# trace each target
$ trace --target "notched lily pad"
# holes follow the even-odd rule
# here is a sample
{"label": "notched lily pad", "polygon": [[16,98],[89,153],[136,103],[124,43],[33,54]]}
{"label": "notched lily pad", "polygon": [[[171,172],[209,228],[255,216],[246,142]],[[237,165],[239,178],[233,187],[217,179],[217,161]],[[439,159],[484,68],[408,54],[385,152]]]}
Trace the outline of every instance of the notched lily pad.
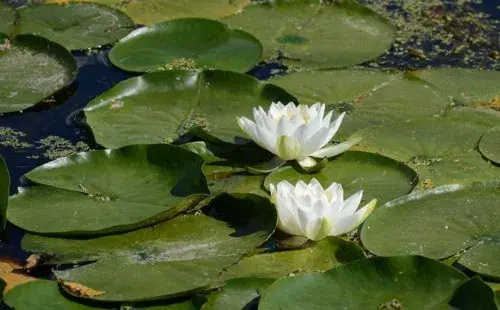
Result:
{"label": "notched lily pad", "polygon": [[394,29],[386,20],[367,8],[353,1],[327,1],[298,0],[294,1],[275,1],[251,5],[245,8],[241,14],[231,16],[223,21],[235,28],[243,29],[254,35],[261,41],[264,47],[264,56],[273,57],[281,53],[284,64],[309,68],[324,68],[345,67],[361,63],[377,57],[390,47],[394,36]]}
{"label": "notched lily pad", "polygon": [[356,261],[330,270],[321,274],[306,274],[284,278],[273,283],[263,292],[259,306],[262,310],[277,309],[440,309],[448,308],[447,302],[457,287],[467,278],[464,274],[449,266],[427,258],[416,256],[401,256],[399,257],[376,257]]}
{"label": "notched lily pad", "polygon": [[367,249],[377,255],[385,256],[415,254],[422,255],[437,259],[443,259],[455,255],[459,258],[457,262],[469,269],[483,275],[500,278],[500,263],[497,258],[500,253],[500,229],[497,223],[500,213],[499,205],[500,197],[500,183],[477,183],[473,185],[447,185],[425,192],[419,192],[397,199],[378,209],[368,218],[363,227],[361,234],[362,242]]}
{"label": "notched lily pad", "polygon": [[127,35],[131,31],[136,27],[128,16],[107,6],[94,3],[85,3],[71,2],[63,5],[52,4],[32,5],[25,6],[19,9],[19,18],[16,29],[20,34],[32,34],[44,37],[50,40],[58,43],[70,50],[80,50],[95,47],[112,43]]}
{"label": "notched lily pad", "polygon": [[213,20],[196,18],[183,18],[157,24],[135,30],[116,44],[111,51],[109,56],[112,63],[122,69],[137,72],[149,72],[178,69],[214,69],[231,70],[244,72],[252,68],[260,59],[262,47],[259,41],[251,35],[243,31],[232,29],[223,24]]}
{"label": "notched lily pad", "polygon": [[20,111],[29,107],[48,97],[64,87],[72,83],[76,76],[78,70],[76,61],[68,50],[58,44],[41,37],[30,35],[19,35],[13,38],[9,38],[0,34],[0,71],[2,74],[0,77],[0,113],[16,111]]}
{"label": "notched lily pad", "polygon": [[483,135],[480,141],[479,145],[479,149],[482,155],[496,164],[500,164],[500,125],[491,129]]}
{"label": "notched lily pad", "polygon": [[152,224],[172,217],[194,205],[208,194],[206,180],[201,171],[203,158],[180,147],[168,145],[135,145],[113,150],[102,150],[79,154],[55,160],[37,168],[26,175],[28,179],[41,185],[19,189],[19,194],[11,198],[7,214],[9,221],[29,231],[38,233],[66,235],[94,235],[125,231]]}
{"label": "notched lily pad", "polygon": [[418,177],[415,171],[409,167],[390,158],[375,154],[356,151],[348,151],[330,161],[322,171],[312,174],[299,172],[295,168],[290,166],[281,168],[268,175],[265,181],[266,188],[269,189],[269,183],[276,184],[283,180],[287,180],[292,183],[302,180],[307,183],[314,177],[326,188],[333,182],[341,183],[347,195],[351,195],[360,190],[364,191],[362,204],[375,199],[382,203],[407,194],[413,189],[418,182]]}
{"label": "notched lily pad", "polygon": [[236,121],[237,116],[251,117],[253,107],[258,106],[268,107],[272,101],[288,102],[297,100],[281,88],[270,84],[266,84],[246,75],[228,71],[201,71],[172,70],[148,74],[123,81],[88,104],[84,111],[87,122],[90,126],[98,143],[109,148],[113,148],[131,144],[152,143],[168,143],[196,128],[209,138],[232,143],[239,143],[243,134]]}

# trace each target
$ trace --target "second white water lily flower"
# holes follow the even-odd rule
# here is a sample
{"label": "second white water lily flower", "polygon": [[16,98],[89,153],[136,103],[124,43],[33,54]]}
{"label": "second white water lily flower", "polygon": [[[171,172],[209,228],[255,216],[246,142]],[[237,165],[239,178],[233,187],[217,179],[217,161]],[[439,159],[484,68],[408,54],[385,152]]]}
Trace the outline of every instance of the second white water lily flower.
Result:
{"label": "second white water lily flower", "polygon": [[317,180],[313,178],[308,185],[300,180],[294,186],[287,181],[282,181],[275,186],[270,183],[270,188],[272,196],[272,202],[276,205],[278,216],[278,228],[283,231],[292,235],[303,236],[315,241],[322,239],[328,236],[337,236],[348,232],[358,227],[368,216],[373,210],[376,204],[376,199],[372,200],[365,206],[358,210],[361,200],[363,192],[359,191],[344,201],[343,194],[343,189],[341,185],[337,183],[333,183],[325,190]]}
{"label": "second white water lily flower", "polygon": [[325,104],[317,103],[311,106],[300,105],[296,106],[292,101],[285,106],[280,102],[273,102],[267,113],[260,107],[253,109],[254,121],[244,117],[238,117],[237,120],[240,127],[255,143],[271,152],[284,160],[297,160],[302,167],[310,167],[315,166],[317,162],[313,158],[322,158],[335,156],[347,150],[360,140],[352,140],[336,145],[326,146],[337,132],[344,117],[345,112],[332,121],[333,111],[330,111],[325,117]]}

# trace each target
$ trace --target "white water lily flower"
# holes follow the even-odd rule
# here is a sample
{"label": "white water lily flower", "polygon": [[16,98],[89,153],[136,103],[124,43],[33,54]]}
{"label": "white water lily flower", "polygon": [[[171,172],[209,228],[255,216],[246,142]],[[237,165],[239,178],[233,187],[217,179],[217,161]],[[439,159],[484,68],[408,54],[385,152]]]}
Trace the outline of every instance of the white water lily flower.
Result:
{"label": "white water lily flower", "polygon": [[297,160],[302,167],[310,167],[315,166],[317,162],[311,157],[322,158],[335,156],[347,150],[360,140],[352,140],[336,145],[326,146],[330,141],[338,130],[345,115],[345,112],[333,121],[331,121],[333,113],[331,110],[325,117],[325,104],[317,103],[309,107],[304,105],[295,106],[294,102],[291,102],[285,106],[280,102],[275,103],[273,102],[270,107],[267,114],[262,107],[253,108],[254,122],[244,117],[238,117],[237,120],[240,127],[255,143],[271,152],[284,160]]}
{"label": "white water lily flower", "polygon": [[291,235],[303,236],[316,241],[324,238],[328,236],[337,236],[348,232],[358,227],[368,216],[373,210],[376,204],[376,198],[357,211],[363,192],[359,191],[344,201],[343,194],[343,189],[340,183],[332,183],[325,191],[317,180],[313,178],[308,185],[300,180],[294,186],[287,181],[282,181],[275,186],[270,183],[270,188],[272,196],[272,202],[276,205],[278,216],[278,228],[283,231]]}

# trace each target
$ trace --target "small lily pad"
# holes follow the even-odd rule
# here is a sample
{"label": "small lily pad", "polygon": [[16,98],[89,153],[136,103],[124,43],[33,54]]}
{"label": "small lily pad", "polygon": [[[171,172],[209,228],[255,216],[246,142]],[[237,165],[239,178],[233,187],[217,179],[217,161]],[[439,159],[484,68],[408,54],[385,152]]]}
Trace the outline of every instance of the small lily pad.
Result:
{"label": "small lily pad", "polygon": [[10,39],[0,36],[0,72],[2,72],[0,79],[0,113],[16,111],[20,111],[29,107],[50,96],[64,87],[72,83],[76,76],[77,72],[77,64],[70,52],[60,45],[44,38],[31,35],[20,35]]}
{"label": "small lily pad", "polygon": [[[4,2],[0,2],[0,33],[9,34],[10,34],[15,21],[15,16],[14,9],[10,6]],[[1,45],[4,42],[0,42]]]}
{"label": "small lily pad", "polygon": [[129,17],[123,13],[106,6],[94,3],[85,3],[71,2],[63,5],[54,4],[28,5],[19,9],[19,18],[16,29],[22,34],[32,34],[44,37],[50,40],[58,43],[70,50],[78,50],[101,46],[112,43],[125,36],[136,27]]}
{"label": "small lily pad", "polygon": [[499,306],[496,304],[495,297],[495,293],[479,276],[475,276],[465,282],[457,289],[452,298],[449,304],[456,309],[465,310],[475,310],[479,309],[486,310],[497,310]]}
{"label": "small lily pad", "polygon": [[297,0],[295,1],[277,1],[251,5],[243,9],[243,13],[231,16],[223,21],[235,28],[243,29],[254,35],[261,41],[264,47],[264,56],[273,57],[279,52],[283,54],[283,60],[286,65],[310,68],[322,68],[345,67],[361,63],[377,57],[389,48],[394,38],[394,29],[386,20],[367,8],[353,1],[334,2],[330,1]]}
{"label": "small lily pad", "polygon": [[467,277],[456,269],[436,261],[427,258],[416,256],[402,256],[398,257],[375,257],[356,261],[330,270],[321,274],[305,274],[281,279],[273,283],[263,292],[259,306],[261,310],[280,309],[446,309],[448,300],[454,292]]}
{"label": "small lily pad", "polygon": [[497,223],[500,213],[498,206],[500,199],[500,184],[496,183],[487,184],[477,183],[473,185],[447,185],[425,192],[417,192],[388,203],[386,206],[378,208],[367,220],[363,226],[361,237],[364,245],[369,251],[381,256],[415,254],[422,255],[437,259],[442,259],[457,255],[459,258],[457,262],[467,268],[480,274],[500,278],[500,262],[497,258],[500,253],[500,229]]}
{"label": "small lily pad", "polygon": [[148,27],[137,29],[121,40],[114,46],[109,55],[111,62],[122,69],[137,72],[148,72],[177,69],[219,69],[246,72],[259,62],[262,50],[260,42],[251,35],[243,31],[232,29],[223,24],[213,20],[196,18],[183,18],[156,24]]}
{"label": "small lily pad", "polygon": [[208,194],[206,180],[201,171],[203,158],[180,147],[168,145],[135,145],[113,150],[102,150],[79,154],[55,160],[37,168],[26,175],[28,179],[41,185],[21,189],[18,195],[11,198],[7,214],[9,221],[29,231],[38,233],[68,235],[94,235],[125,231],[152,224],[171,217],[194,205]]}
{"label": "small lily pad", "polygon": [[331,160],[324,169],[317,173],[311,174],[298,172],[295,168],[290,166],[284,167],[272,172],[265,180],[265,186],[269,190],[269,183],[276,184],[283,180],[287,180],[292,183],[296,183],[299,179],[308,182],[315,177],[326,188],[333,182],[341,183],[347,196],[355,193],[360,190],[364,190],[363,201],[366,203],[376,198],[380,204],[409,193],[418,182],[417,174],[409,167],[390,158],[375,154],[355,151],[348,151],[338,157]]}
{"label": "small lily pad", "polygon": [[84,110],[87,122],[90,126],[98,143],[109,148],[114,148],[132,144],[170,142],[198,127],[211,138],[231,143],[236,143],[242,140],[243,133],[237,124],[236,117],[241,116],[251,117],[253,107],[258,106],[269,107],[272,101],[288,102],[297,100],[279,87],[261,82],[247,75],[228,71],[200,71],[171,70],[167,71],[152,73],[129,79],[118,84],[113,88],[93,100]]}
{"label": "small lily pad", "polygon": [[491,129],[486,133],[482,137],[479,144],[479,149],[482,155],[493,162],[500,164],[500,125]]}
{"label": "small lily pad", "polygon": [[[128,301],[153,300],[182,296],[209,289],[221,285],[218,276],[223,270],[237,262],[246,254],[267,240],[274,231],[277,219],[276,210],[266,198],[250,194],[222,194],[214,199],[200,211],[179,216],[154,226],[118,235],[113,235],[90,239],[64,239],[30,235],[24,237],[23,244],[33,250],[52,254],[61,262],[99,260],[95,263],[72,269],[54,272],[59,280],[73,282],[104,293],[90,298],[105,301]],[[73,295],[79,294],[66,288]]]}
{"label": "small lily pad", "polygon": [[6,212],[8,205],[8,200],[10,189],[10,177],[8,169],[6,164],[2,156],[0,156],[0,234],[3,233],[4,228],[6,221]]}

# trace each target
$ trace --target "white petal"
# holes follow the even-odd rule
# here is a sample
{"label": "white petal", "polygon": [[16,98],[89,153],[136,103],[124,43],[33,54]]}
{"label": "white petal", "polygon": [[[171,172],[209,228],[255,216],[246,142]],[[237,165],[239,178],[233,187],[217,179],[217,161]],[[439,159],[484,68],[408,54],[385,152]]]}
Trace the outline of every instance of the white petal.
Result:
{"label": "white petal", "polygon": [[266,149],[272,153],[277,155],[276,144],[276,136],[263,126],[256,126],[256,132],[258,139],[253,141],[258,144],[261,147]]}
{"label": "white petal", "polygon": [[277,188],[278,192],[292,192],[296,189],[295,188],[292,184],[285,180],[283,181],[282,181],[277,184]]}
{"label": "white petal", "polygon": [[308,139],[306,143],[302,145],[302,150],[301,155],[304,156],[310,156],[321,148],[322,144],[325,139],[325,137],[330,129],[326,127],[324,127],[319,130],[311,137]]}
{"label": "white petal", "polygon": [[278,137],[284,135],[288,136],[293,137],[295,132],[296,131],[299,124],[297,123],[295,124],[292,122],[286,117],[282,117],[279,121],[277,125],[276,132],[276,136]]}
{"label": "white petal", "polygon": [[316,166],[318,163],[314,158],[307,156],[303,157],[301,157],[297,159],[297,161],[302,168],[310,168]]}
{"label": "white petal", "polygon": [[342,212],[343,215],[351,215],[355,213],[361,201],[363,195],[363,191],[361,190],[354,194],[344,201]]}
{"label": "white petal", "polygon": [[295,140],[299,141],[300,144],[303,145],[308,141],[308,125],[306,124],[302,124],[296,129],[292,136]]}
{"label": "white petal", "polygon": [[328,125],[324,125],[321,117],[319,116],[317,116],[313,118],[307,123],[308,128],[307,135],[308,139],[312,138],[320,129],[324,127],[328,127]]}
{"label": "white petal", "polygon": [[355,138],[336,145],[330,145],[310,154],[310,156],[318,158],[331,157],[338,155],[346,151],[356,144],[362,139],[358,138]]}
{"label": "white petal", "polygon": [[330,235],[333,236],[337,236],[351,231],[359,226],[369,215],[375,207],[376,203],[376,199],[372,200],[372,201],[352,215],[346,216],[338,220],[336,220],[332,226],[332,229]]}
{"label": "white petal", "polygon": [[305,195],[308,193],[308,189],[307,185],[304,181],[300,180],[296,183],[295,187],[294,192],[297,196],[301,195]]}
{"label": "white petal", "polygon": [[291,199],[290,195],[278,193],[276,207],[278,215],[278,220],[277,227],[284,232],[293,235],[302,235],[302,231],[300,227],[297,212],[297,207],[294,203],[293,199]]}
{"label": "white petal", "polygon": [[347,112],[344,112],[340,114],[340,115],[335,121],[330,124],[330,128],[333,129],[334,133],[335,134],[338,130],[346,113]]}
{"label": "white petal", "polygon": [[300,155],[301,147],[300,143],[296,140],[285,135],[280,135],[282,136],[279,136],[276,142],[276,152],[275,154],[279,156],[281,159],[288,160],[293,160],[299,157]]}
{"label": "white petal", "polygon": [[256,124],[247,118],[245,117],[237,117],[237,120],[238,124],[242,131],[254,141],[259,138],[258,137],[256,130]]}
{"label": "white petal", "polygon": [[314,213],[310,210],[303,208],[298,207],[297,211],[298,219],[299,226],[301,230],[301,235],[309,238],[308,235],[308,230],[311,230],[312,226],[311,224],[315,222],[317,218],[316,217]]}
{"label": "white petal", "polygon": [[324,195],[324,190],[322,186],[317,179],[314,178],[313,177],[308,185],[309,190],[311,191],[313,196],[319,197],[322,195]]}
{"label": "white petal", "polygon": [[305,210],[299,209],[298,212],[298,216],[300,223],[300,225],[303,231],[303,236],[305,236],[309,239],[316,241],[320,240],[324,238],[329,234],[332,229],[330,223],[326,217],[317,217],[312,213]]}

